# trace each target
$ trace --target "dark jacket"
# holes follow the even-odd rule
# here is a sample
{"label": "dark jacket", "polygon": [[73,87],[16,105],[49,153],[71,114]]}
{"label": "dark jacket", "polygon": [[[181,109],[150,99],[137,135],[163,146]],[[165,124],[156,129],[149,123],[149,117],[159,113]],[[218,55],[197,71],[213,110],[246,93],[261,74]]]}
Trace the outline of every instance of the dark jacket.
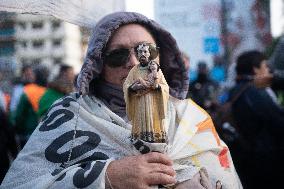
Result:
{"label": "dark jacket", "polygon": [[73,83],[66,80],[66,79],[59,77],[57,78],[55,78],[54,81],[50,82],[47,89],[40,99],[39,102],[39,108],[37,112],[38,117],[41,118],[42,118],[47,111],[54,102],[65,95],[72,92],[74,87]]}
{"label": "dark jacket", "polygon": [[198,78],[193,82],[190,84],[188,96],[187,97],[192,99],[194,101],[200,106],[210,113],[215,111],[217,100],[218,92],[219,88],[217,83],[209,78],[208,76],[203,75],[199,74]]}
{"label": "dark jacket", "polygon": [[6,115],[5,112],[0,109],[0,185],[5,175],[9,168],[10,163],[10,159],[13,158],[13,160],[16,156],[18,151],[14,133]]}
{"label": "dark jacket", "polygon": [[[280,170],[283,165],[283,155],[284,113],[284,109],[274,102],[265,89],[257,88],[251,84],[232,105],[232,109],[233,115],[238,127],[239,133],[242,138],[242,145],[234,146],[237,149],[232,149],[232,155],[235,165],[237,171],[243,184],[244,188],[273,188],[271,184],[280,184],[277,182],[273,182],[279,175],[275,170],[276,168]],[[241,81],[234,87],[230,93],[231,98],[248,83],[245,81]]]}
{"label": "dark jacket", "polygon": [[[233,114],[240,130],[245,139],[251,142],[254,151],[259,152],[278,149],[282,147],[282,137],[284,133],[284,109],[274,102],[265,89],[257,88],[251,84],[235,102],[232,107],[233,109]],[[230,94],[230,97],[234,96],[246,83],[242,81],[237,84],[232,90]]]}

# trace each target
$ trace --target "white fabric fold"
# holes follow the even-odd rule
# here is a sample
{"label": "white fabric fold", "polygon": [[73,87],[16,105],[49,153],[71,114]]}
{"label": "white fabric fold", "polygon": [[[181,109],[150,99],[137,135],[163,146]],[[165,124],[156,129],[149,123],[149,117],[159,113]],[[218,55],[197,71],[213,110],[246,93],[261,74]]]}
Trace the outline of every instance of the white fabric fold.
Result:
{"label": "white fabric fold", "polygon": [[101,19],[105,15],[113,11],[109,9],[108,10],[107,5],[113,2],[109,0],[0,0],[0,11],[14,12],[19,13],[37,14],[48,15],[53,16],[59,19],[81,26],[91,28],[95,26],[97,20]]}

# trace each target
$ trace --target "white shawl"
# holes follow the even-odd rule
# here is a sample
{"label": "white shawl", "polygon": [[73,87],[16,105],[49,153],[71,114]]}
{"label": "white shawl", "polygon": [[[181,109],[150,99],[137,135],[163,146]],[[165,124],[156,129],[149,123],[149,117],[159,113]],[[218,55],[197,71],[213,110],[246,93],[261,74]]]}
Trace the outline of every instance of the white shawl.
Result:
{"label": "white shawl", "polygon": [[113,160],[127,156],[136,155],[154,150],[162,151],[168,155],[174,162],[174,167],[177,173],[177,179],[180,183],[185,180],[190,179],[204,166],[207,170],[211,181],[214,186],[218,179],[222,182],[223,188],[233,189],[242,188],[238,177],[235,171],[230,154],[226,146],[218,137],[208,114],[190,100],[178,100],[171,97],[168,106],[167,124],[169,140],[169,144],[159,144],[147,143],[140,141],[130,142],[131,126],[120,117],[115,114],[109,109],[99,100],[94,97],[73,94],[57,101],[53,105],[46,116],[35,130],[30,139],[24,148],[13,163],[0,188],[12,188],[16,189],[25,188],[43,189],[44,188],[105,188],[105,172],[108,164]]}

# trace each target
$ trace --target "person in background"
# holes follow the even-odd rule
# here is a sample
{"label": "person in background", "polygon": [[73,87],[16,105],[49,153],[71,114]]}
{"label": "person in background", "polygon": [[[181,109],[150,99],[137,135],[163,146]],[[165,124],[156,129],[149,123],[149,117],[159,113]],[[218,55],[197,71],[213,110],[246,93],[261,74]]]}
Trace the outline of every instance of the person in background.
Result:
{"label": "person in background", "polygon": [[[188,73],[190,78],[191,73],[190,72],[190,59],[188,55],[183,51],[181,53],[182,58],[185,68],[185,69]],[[188,90],[188,94],[187,92],[186,98],[190,98],[189,88]]]}
{"label": "person in background", "polygon": [[74,91],[74,80],[75,76],[73,67],[68,65],[60,65],[59,73],[58,74],[53,80],[54,81],[49,82],[48,85],[47,89],[40,99],[39,102],[38,116],[41,118],[48,110],[51,105],[57,100],[65,95],[70,93]]}
{"label": "person in background", "polygon": [[[7,113],[9,109],[8,105],[9,106],[10,99],[10,95],[7,93],[5,93],[0,87],[0,109],[6,113]],[[0,73],[0,82],[3,78],[3,76],[1,72]]]}
{"label": "person in background", "polygon": [[188,55],[184,52],[182,51],[181,53],[185,68],[185,69],[188,73],[190,69],[190,59]]}
{"label": "person in background", "polygon": [[6,107],[7,103],[6,102],[5,95],[0,88],[0,108],[1,110],[6,112]]}
{"label": "person in background", "polygon": [[17,143],[16,145],[15,135],[9,122],[9,120],[6,112],[4,112],[4,110],[0,108],[0,160],[0,185],[6,174],[10,166],[11,160],[15,159],[18,152]]}
{"label": "person in background", "polygon": [[31,65],[23,65],[21,70],[21,74],[20,78],[16,78],[14,82],[14,86],[11,97],[10,108],[10,112],[12,112],[12,116],[13,115],[19,102],[21,95],[22,95],[24,86],[28,84],[36,82],[35,81],[35,75],[33,69]]}
{"label": "person in background", "polygon": [[20,141],[21,147],[23,147],[34,130],[39,122],[39,119],[37,113],[39,106],[39,101],[41,97],[42,97],[46,90],[47,79],[49,75],[49,71],[46,67],[39,65],[35,68],[34,72],[35,74],[35,83],[30,83],[24,86],[23,90],[23,94],[21,96],[18,104],[15,111],[11,112],[12,122],[13,126],[14,124],[16,134],[18,135]]}
{"label": "person in background", "polygon": [[198,63],[198,72],[197,79],[190,84],[189,90],[190,97],[200,106],[210,113],[215,111],[215,110],[218,103],[217,97],[218,99],[219,88],[218,84],[214,81],[210,79],[209,75],[209,71],[206,63],[202,61]]}
{"label": "person in background", "polygon": [[270,58],[269,59],[269,65],[271,69],[272,74],[271,75],[271,79],[268,78],[270,77],[267,77],[268,80],[271,85],[271,88],[275,91],[277,95],[278,101],[283,107],[284,105],[284,54],[283,56],[284,48],[284,35],[283,35],[278,38],[276,45]]}
{"label": "person in background", "polygon": [[267,65],[267,59],[263,53],[258,51],[247,51],[240,55],[237,60],[236,70],[237,76],[236,85],[230,92],[230,97],[232,97],[245,87],[246,87],[244,91],[237,100],[233,103],[232,108],[233,115],[237,125],[242,144],[236,154],[232,154],[238,172],[245,188],[278,188],[282,184],[280,175],[277,170],[283,170],[283,164],[284,144],[283,140],[284,128],[284,112],[283,108],[279,106],[264,87],[259,88],[255,84],[254,79],[268,75],[269,75],[269,69]]}

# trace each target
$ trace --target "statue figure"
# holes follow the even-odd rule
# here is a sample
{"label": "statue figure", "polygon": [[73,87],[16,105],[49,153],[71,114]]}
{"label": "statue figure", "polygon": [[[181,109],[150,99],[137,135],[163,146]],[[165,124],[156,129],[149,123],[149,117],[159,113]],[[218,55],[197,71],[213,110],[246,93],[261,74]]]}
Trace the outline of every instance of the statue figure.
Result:
{"label": "statue figure", "polygon": [[132,139],[139,139],[143,140],[147,142],[158,143],[163,143],[167,141],[167,137],[166,132],[164,125],[164,119],[166,114],[167,108],[167,104],[169,96],[169,88],[165,79],[159,67],[158,63],[153,60],[158,57],[157,48],[154,44],[142,43],[136,47],[136,56],[140,63],[132,68],[128,75],[126,79],[123,87],[126,104],[126,109],[128,117],[132,124]]}

